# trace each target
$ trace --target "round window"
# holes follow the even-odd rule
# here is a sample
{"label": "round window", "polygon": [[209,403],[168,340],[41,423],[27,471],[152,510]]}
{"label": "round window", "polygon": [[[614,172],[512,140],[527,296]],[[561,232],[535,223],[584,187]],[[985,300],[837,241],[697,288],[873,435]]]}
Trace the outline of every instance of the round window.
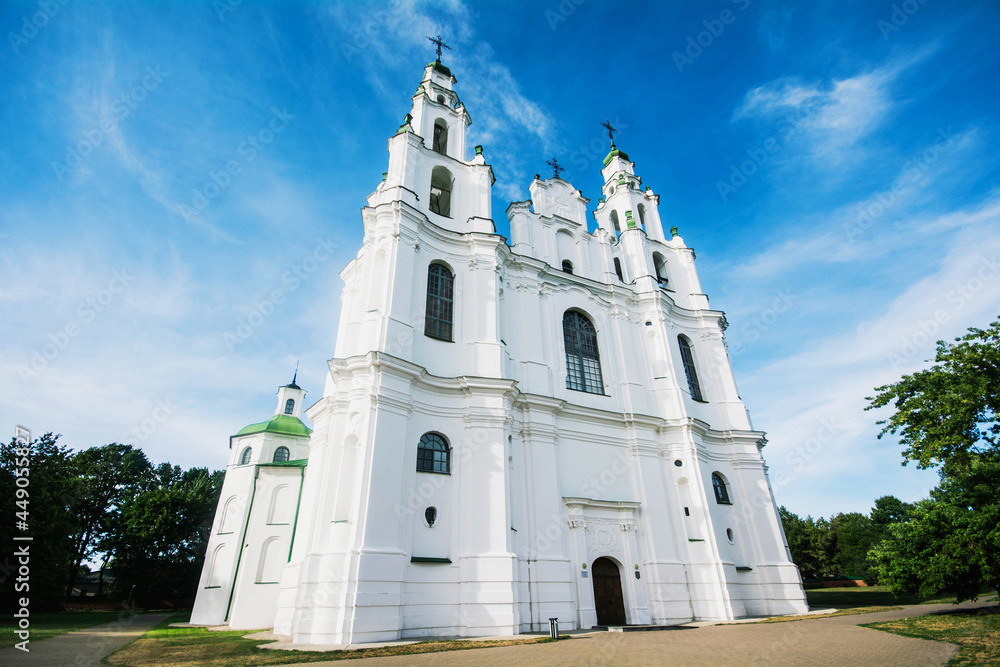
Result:
{"label": "round window", "polygon": [[445,99],[443,95],[438,95],[437,97],[437,101],[438,103],[443,104],[445,103]]}
{"label": "round window", "polygon": [[437,516],[437,508],[432,506],[425,509],[425,520],[428,526],[431,527],[433,526],[436,520]]}
{"label": "round window", "polygon": [[683,462],[679,459],[674,461],[674,465],[677,467],[681,467],[683,464]]}
{"label": "round window", "polygon": [[730,543],[734,543],[734,534],[731,528],[727,528],[726,533],[728,539]]}

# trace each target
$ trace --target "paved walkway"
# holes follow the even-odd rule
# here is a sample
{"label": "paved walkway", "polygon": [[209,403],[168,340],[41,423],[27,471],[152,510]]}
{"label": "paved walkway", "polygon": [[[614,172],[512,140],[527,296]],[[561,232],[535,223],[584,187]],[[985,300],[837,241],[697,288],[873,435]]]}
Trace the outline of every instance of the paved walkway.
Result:
{"label": "paved walkway", "polygon": [[0,667],[104,667],[100,660],[143,634],[157,624],[170,616],[170,612],[130,616],[123,619],[39,641],[29,642],[30,651],[26,653],[15,648],[0,649]]}
{"label": "paved walkway", "polygon": [[[538,645],[526,645],[366,659],[357,667],[399,667],[403,665],[477,665],[501,667],[535,665],[569,666],[598,665],[630,666],[667,665],[775,665],[913,667],[937,667],[945,664],[957,651],[957,645],[905,637],[861,627],[857,625],[964,608],[984,607],[981,601],[976,603],[925,605],[911,605],[896,611],[767,624],[741,624],[646,632],[579,634],[568,640]],[[344,662],[316,662],[309,667],[343,667]]]}

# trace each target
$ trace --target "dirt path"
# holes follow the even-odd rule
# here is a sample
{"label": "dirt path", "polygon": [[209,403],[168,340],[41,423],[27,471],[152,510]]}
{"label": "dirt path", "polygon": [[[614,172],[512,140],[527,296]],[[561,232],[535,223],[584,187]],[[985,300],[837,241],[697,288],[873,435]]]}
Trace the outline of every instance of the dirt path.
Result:
{"label": "dirt path", "polygon": [[26,653],[16,648],[0,649],[0,667],[104,667],[100,660],[143,634],[157,624],[169,617],[172,613],[153,613],[133,616],[85,629],[72,632],[29,644],[30,651]]}

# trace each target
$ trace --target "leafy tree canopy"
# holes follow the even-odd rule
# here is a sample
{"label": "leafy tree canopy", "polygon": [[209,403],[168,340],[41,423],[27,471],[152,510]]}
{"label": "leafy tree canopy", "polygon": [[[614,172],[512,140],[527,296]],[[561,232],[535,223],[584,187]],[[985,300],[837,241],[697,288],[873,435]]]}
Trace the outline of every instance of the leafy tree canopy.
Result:
{"label": "leafy tree canopy", "polygon": [[876,422],[883,427],[879,438],[888,433],[897,434],[906,449],[903,453],[904,465],[911,460],[916,461],[920,469],[941,465],[946,470],[967,470],[976,454],[997,450],[1000,443],[1000,324],[999,319],[986,329],[971,328],[953,344],[938,340],[935,365],[928,369],[904,376],[897,382],[879,387],[866,410],[884,407],[892,403],[896,411],[890,418]]}
{"label": "leafy tree canopy", "polygon": [[891,525],[887,538],[873,549],[869,556],[879,582],[887,585],[896,596],[906,593],[930,596],[945,592],[955,592],[959,601],[978,598],[984,585],[1000,591],[1000,504],[997,500],[997,491],[1000,487],[1000,456],[981,455],[971,459],[969,474],[958,476],[946,475],[939,486],[932,490],[930,499],[917,502],[908,521]]}

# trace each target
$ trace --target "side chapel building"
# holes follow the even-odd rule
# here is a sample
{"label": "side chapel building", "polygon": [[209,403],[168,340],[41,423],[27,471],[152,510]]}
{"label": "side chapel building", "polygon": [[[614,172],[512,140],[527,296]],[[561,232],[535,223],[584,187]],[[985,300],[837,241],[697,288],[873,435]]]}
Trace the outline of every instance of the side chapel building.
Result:
{"label": "side chapel building", "polygon": [[530,200],[509,204],[511,243],[495,232],[491,208],[492,170],[478,145],[470,160],[465,140],[471,117],[454,90],[455,78],[440,59],[427,65],[404,123],[389,140],[389,168],[362,210],[364,245],[341,274],[345,284],[335,350],[322,398],[306,411],[316,430],[300,421],[305,392],[294,382],[279,389],[275,417],[240,430],[230,441],[231,453],[191,622],[242,629],[269,628],[299,644],[346,644],[428,636],[486,636],[545,630],[553,617],[563,630],[601,625],[656,624],[806,612],[799,571],[789,557],[763,459],[764,433],[753,429],[736,387],[724,342],[725,315],[711,308],[695,274],[694,253],[673,228],[665,235],[656,193],[635,174],[633,161],[614,145],[604,160],[595,231],[588,231],[588,198],[559,176],[530,182]]}

